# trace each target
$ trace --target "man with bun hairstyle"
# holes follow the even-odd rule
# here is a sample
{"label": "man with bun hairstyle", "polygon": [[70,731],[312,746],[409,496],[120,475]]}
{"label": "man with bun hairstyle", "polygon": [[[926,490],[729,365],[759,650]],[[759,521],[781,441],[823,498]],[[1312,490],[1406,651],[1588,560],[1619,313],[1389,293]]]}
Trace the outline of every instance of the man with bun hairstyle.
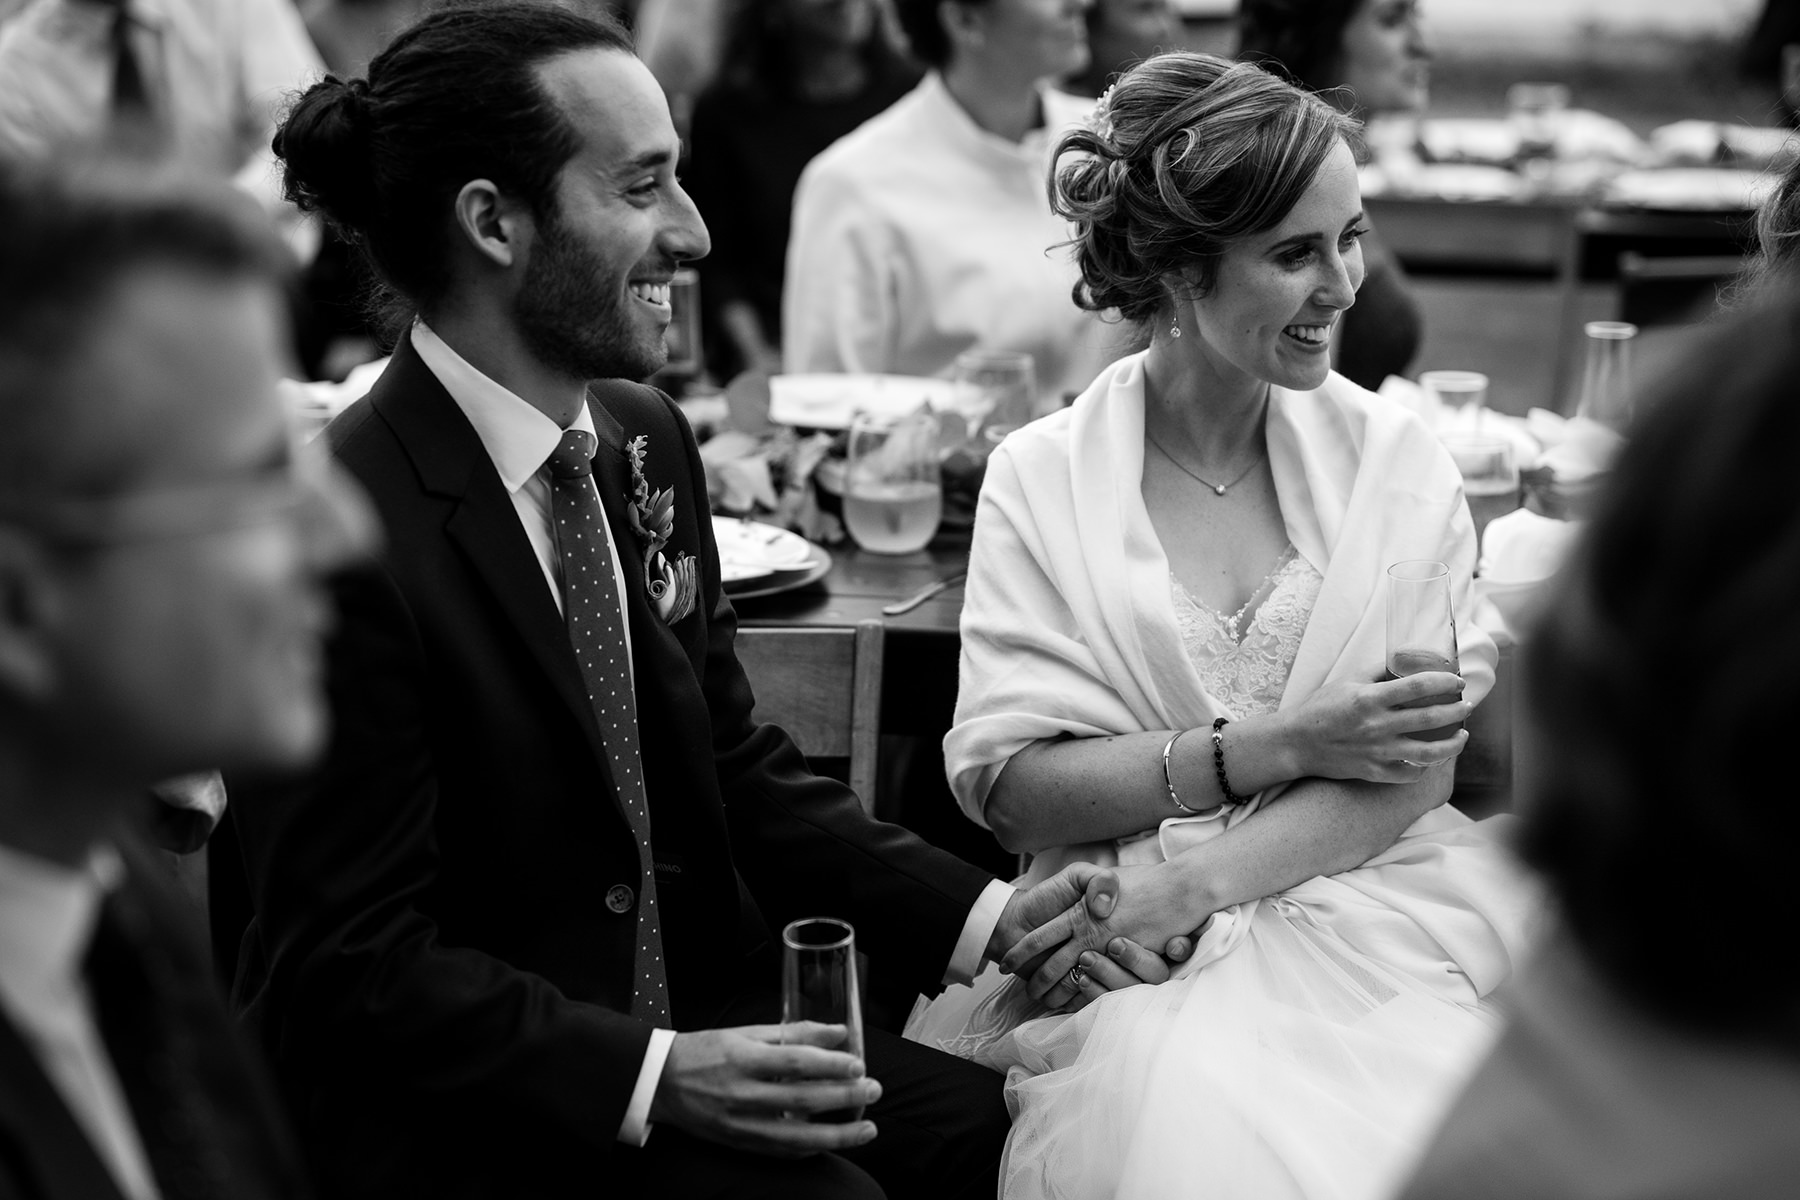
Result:
{"label": "man with bun hairstyle", "polygon": [[[441,9],[401,33],[361,80],[326,79],[299,98],[275,140],[291,198],[333,221],[365,254],[404,323],[385,375],[323,434],[335,456],[368,487],[389,534],[384,561],[346,582],[330,674],[338,730],[323,771],[303,785],[233,793],[255,916],[243,943],[237,995],[273,1057],[323,1182],[334,1196],[991,1196],[1007,1120],[998,1075],[871,1029],[862,1061],[845,1052],[840,1026],[777,1027],[778,932],[788,920],[824,914],[850,919],[880,971],[931,992],[1073,904],[1111,905],[1112,876],[1088,867],[1023,893],[867,814],[847,787],[813,775],[784,732],[751,720],[753,696],[735,655],[697,444],[671,400],[637,383],[662,365],[671,275],[708,251],[707,230],[674,175],[680,148],[663,94],[618,27],[547,6],[503,3]],[[1109,960],[1101,969],[1118,984],[1136,980]],[[1155,976],[1159,959],[1128,959]]]}

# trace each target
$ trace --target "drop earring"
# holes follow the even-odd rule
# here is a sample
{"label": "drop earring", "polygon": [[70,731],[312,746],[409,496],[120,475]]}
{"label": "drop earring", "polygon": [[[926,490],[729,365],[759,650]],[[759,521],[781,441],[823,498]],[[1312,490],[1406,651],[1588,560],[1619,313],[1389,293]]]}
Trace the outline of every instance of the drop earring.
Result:
{"label": "drop earring", "polygon": [[1170,334],[1172,338],[1179,339],[1182,335],[1179,323],[1178,312],[1172,312],[1171,321]]}

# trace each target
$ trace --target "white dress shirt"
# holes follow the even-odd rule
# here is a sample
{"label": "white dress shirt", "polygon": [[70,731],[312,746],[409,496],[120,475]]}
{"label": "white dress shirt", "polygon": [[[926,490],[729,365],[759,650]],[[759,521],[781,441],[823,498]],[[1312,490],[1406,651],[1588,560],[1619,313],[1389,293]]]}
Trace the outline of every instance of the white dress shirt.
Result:
{"label": "white dress shirt", "polygon": [[[565,431],[535,406],[478,371],[421,321],[415,321],[410,332],[415,350],[473,426],[507,491],[561,612],[561,566],[551,518],[548,459]],[[996,879],[982,893],[967,919],[944,981],[968,983],[980,969],[989,938],[1015,889]],[[620,1141],[642,1146],[649,1134],[648,1112],[675,1033],[659,1028],[654,1031],[618,1136]],[[625,595],[625,582],[617,550],[607,526],[607,548],[620,596]],[[569,427],[593,432],[592,415],[584,404]],[[628,626],[626,663],[631,661]]]}
{"label": "white dress shirt", "polygon": [[[231,176],[260,155],[273,165],[266,151],[278,114],[292,90],[309,85],[324,74],[323,64],[291,0],[128,0],[136,28],[133,42],[149,93],[180,162]],[[101,136],[110,120],[115,56],[112,39],[114,9],[88,0],[31,0],[0,27],[0,158],[47,159],[68,145]]]}
{"label": "white dress shirt", "polygon": [[97,855],[86,870],[76,870],[0,845],[0,1002],[127,1200],[158,1200],[159,1192],[127,1101],[97,1026],[83,968],[105,893],[119,877],[119,861],[109,852]]}
{"label": "white dress shirt", "polygon": [[1086,116],[1094,101],[1049,89],[1040,91],[1044,124],[1015,143],[978,127],[934,71],[894,105],[830,146],[808,165],[796,189],[783,295],[783,361],[789,372],[873,372],[947,378],[957,355],[969,349],[1025,351],[1034,357],[1040,412],[1083,390],[1121,347],[1119,330],[1075,306],[1070,294],[1079,276],[1066,245],[1072,229],[1049,209],[1045,188],[1051,150],[1063,132]]}

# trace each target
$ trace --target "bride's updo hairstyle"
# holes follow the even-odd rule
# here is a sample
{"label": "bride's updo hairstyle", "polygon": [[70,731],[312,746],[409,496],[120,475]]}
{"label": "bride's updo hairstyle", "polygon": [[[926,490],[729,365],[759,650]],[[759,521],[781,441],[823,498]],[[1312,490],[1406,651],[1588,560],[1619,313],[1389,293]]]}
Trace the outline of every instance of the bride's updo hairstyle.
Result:
{"label": "bride's updo hairstyle", "polygon": [[370,64],[367,80],[326,76],[295,100],[272,143],[284,166],[284,194],[304,211],[320,213],[364,255],[377,280],[415,309],[428,307],[448,287],[453,199],[469,180],[487,178],[505,193],[523,199],[539,219],[554,218],[556,177],[581,145],[581,137],[537,80],[536,67],[560,55],[598,48],[631,53],[630,36],[609,18],[591,19],[545,3],[513,2],[443,7],[403,31]]}
{"label": "bride's updo hairstyle", "polygon": [[1292,210],[1336,145],[1356,138],[1358,122],[1257,66],[1193,52],[1155,55],[1127,71],[1098,103],[1088,125],[1068,132],[1055,147],[1049,197],[1054,210],[1072,223],[1080,281],[1073,290],[1076,304],[1091,311],[1117,310],[1126,321],[1145,322],[1170,301],[1169,281],[1185,270],[1193,282],[1192,295],[1203,296],[1213,287],[1220,257],[1233,242],[1275,227]]}

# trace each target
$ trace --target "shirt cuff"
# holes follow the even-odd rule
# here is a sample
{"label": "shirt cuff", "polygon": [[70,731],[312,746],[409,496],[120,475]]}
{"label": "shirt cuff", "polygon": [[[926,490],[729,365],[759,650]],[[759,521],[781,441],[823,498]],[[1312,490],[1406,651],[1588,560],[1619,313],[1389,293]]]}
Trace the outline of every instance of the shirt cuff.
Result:
{"label": "shirt cuff", "polygon": [[650,1039],[638,1077],[618,1133],[618,1141],[637,1147],[644,1146],[653,1127],[648,1119],[653,1098],[675,1034],[673,1030],[653,1029],[650,1035]]}
{"label": "shirt cuff", "polygon": [[973,906],[963,928],[943,980],[947,984],[970,984],[983,964],[988,944],[1007,904],[1017,891],[1012,885],[1001,880],[991,880]]}

